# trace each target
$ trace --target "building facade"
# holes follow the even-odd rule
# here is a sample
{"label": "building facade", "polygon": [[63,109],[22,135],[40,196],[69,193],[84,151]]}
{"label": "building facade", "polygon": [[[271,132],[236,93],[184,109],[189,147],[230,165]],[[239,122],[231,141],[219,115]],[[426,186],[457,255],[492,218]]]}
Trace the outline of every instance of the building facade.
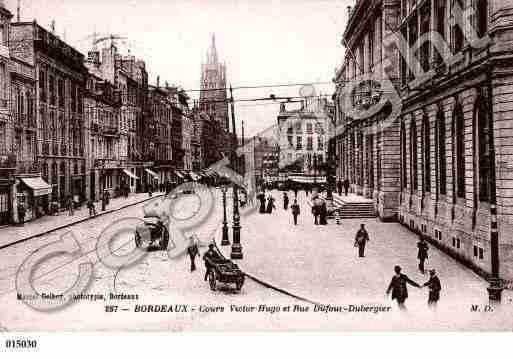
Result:
{"label": "building facade", "polygon": [[291,110],[287,110],[284,103],[281,105],[278,117],[279,137],[279,166],[282,172],[297,175],[301,175],[306,177],[311,177],[314,182],[322,182],[322,176],[325,174],[322,168],[327,159],[328,141],[334,130],[332,119],[332,115],[330,111],[328,102],[325,98],[317,97],[312,97],[305,100],[300,109]]}
{"label": "building facade", "polygon": [[280,145],[274,138],[260,137],[255,137],[251,139],[253,146],[253,151],[254,160],[253,165],[255,181],[258,186],[262,185],[264,183],[274,182],[279,180]]}
{"label": "building facade", "polygon": [[[336,146],[338,159],[337,176],[342,179],[349,178],[354,192],[373,199],[379,216],[384,220],[397,220],[412,230],[425,236],[446,252],[488,278],[497,277],[513,280],[512,242],[509,234],[513,231],[513,204],[510,199],[512,171],[508,129],[513,127],[511,106],[513,41],[512,15],[507,2],[499,0],[446,0],[419,1],[411,0],[393,1],[363,0],[356,3],[344,34],[344,43],[347,49],[344,63],[336,74],[337,133]],[[384,103],[382,110],[370,116],[358,116],[366,110]],[[400,106],[389,100],[398,95]],[[384,77],[393,85],[383,86]],[[354,76],[368,73],[375,74],[369,77]],[[396,93],[393,97],[386,93],[387,89]],[[380,71],[377,76],[372,65]]]}
{"label": "building facade", "polygon": [[36,216],[48,213],[50,207],[57,205],[64,206],[67,198],[71,196],[75,202],[80,203],[86,199],[87,188],[86,181],[85,135],[84,106],[84,93],[87,70],[84,65],[83,55],[35,22],[21,22],[11,24],[10,37],[10,51],[13,58],[34,67],[36,85],[34,91],[34,105],[36,113],[37,137],[35,148],[38,163],[41,167],[42,179],[51,185],[51,193],[47,195],[38,189],[43,183],[28,183],[22,180],[22,186],[17,189],[29,194],[28,201],[33,200],[32,205]]}

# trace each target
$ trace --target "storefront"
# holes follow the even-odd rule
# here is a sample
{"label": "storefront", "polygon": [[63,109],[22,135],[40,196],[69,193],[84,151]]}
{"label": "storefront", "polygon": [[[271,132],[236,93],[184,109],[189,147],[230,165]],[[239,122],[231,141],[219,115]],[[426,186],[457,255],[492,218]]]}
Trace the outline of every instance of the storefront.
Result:
{"label": "storefront", "polygon": [[17,206],[23,205],[25,209],[25,221],[40,217],[49,214],[49,206],[50,196],[52,192],[52,186],[46,182],[40,177],[21,177],[18,185],[17,186]]}
{"label": "storefront", "polygon": [[130,192],[135,192],[136,186],[137,186],[137,182],[139,179],[139,177],[134,174],[135,172],[135,168],[130,168],[132,169],[124,169],[122,170],[123,174],[127,176],[128,182],[130,188]]}
{"label": "storefront", "polygon": [[145,170],[147,178],[147,183],[149,184],[151,183],[153,187],[153,190],[156,191],[159,187],[159,175],[153,171],[147,168],[145,168]]}

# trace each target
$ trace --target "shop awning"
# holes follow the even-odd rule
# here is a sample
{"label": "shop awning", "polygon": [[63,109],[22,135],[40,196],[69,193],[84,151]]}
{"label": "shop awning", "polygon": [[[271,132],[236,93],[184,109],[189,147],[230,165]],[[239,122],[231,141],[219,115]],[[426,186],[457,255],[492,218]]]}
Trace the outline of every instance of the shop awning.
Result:
{"label": "shop awning", "polygon": [[326,177],[322,176],[316,176],[318,177],[310,176],[289,176],[288,179],[295,182],[302,183],[307,183],[311,184],[318,183],[326,183]]}
{"label": "shop awning", "polygon": [[132,173],[126,169],[123,169],[123,173],[130,177],[131,178],[135,179],[136,180],[140,178],[136,176]]}
{"label": "shop awning", "polygon": [[197,174],[193,171],[192,172],[191,170],[190,175],[194,181],[196,181],[202,178],[201,177],[201,176]]}
{"label": "shop awning", "polygon": [[181,171],[175,170],[174,173],[179,177],[183,179],[185,179],[185,177],[179,172]]}
{"label": "shop awning", "polygon": [[145,171],[153,177],[154,177],[154,179],[158,180],[159,178],[158,174],[149,169],[145,169]]}
{"label": "shop awning", "polygon": [[41,196],[48,195],[52,193],[52,186],[50,185],[46,182],[40,177],[28,177],[24,178],[20,178],[27,186],[33,190],[34,197],[35,196]]}

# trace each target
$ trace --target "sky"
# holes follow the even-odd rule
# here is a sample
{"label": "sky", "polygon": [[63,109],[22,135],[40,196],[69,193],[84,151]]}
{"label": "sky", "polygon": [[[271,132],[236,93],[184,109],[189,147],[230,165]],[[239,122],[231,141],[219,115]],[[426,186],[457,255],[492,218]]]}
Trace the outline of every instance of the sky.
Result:
{"label": "sky", "polygon": [[[118,44],[122,53],[126,53],[129,45],[132,54],[145,60],[151,84],[160,76],[162,85],[164,81],[181,86],[187,90],[198,90],[200,85],[201,63],[205,61],[206,52],[210,45],[211,34],[215,33],[218,53],[221,60],[226,62],[228,80],[234,87],[245,86],[319,82],[332,82],[336,68],[342,63],[344,51],[341,41],[347,18],[347,5],[353,5],[353,0],[162,0],[21,0],[21,21],[37,20],[39,24],[48,29],[54,20],[56,32],[70,44],[85,54],[90,49],[93,31],[102,34],[117,34],[127,38]],[[238,125],[244,119],[246,136],[252,136],[275,124],[280,104],[268,102],[237,102],[235,112]],[[282,87],[247,90],[234,90],[234,99],[245,99],[267,97],[271,94],[278,96],[298,96],[299,87]],[[334,88],[333,84],[316,85],[317,93],[332,95]],[[17,0],[4,0],[6,7],[16,15]],[[190,96],[197,99],[199,92],[191,92]]]}

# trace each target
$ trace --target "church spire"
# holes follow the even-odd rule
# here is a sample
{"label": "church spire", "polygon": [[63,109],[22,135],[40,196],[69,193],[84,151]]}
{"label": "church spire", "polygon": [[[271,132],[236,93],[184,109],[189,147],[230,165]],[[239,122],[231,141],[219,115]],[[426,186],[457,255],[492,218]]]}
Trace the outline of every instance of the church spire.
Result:
{"label": "church spire", "polygon": [[215,40],[215,33],[212,34],[212,39],[210,51],[209,50],[208,62],[212,64],[217,63],[218,63],[218,58]]}

